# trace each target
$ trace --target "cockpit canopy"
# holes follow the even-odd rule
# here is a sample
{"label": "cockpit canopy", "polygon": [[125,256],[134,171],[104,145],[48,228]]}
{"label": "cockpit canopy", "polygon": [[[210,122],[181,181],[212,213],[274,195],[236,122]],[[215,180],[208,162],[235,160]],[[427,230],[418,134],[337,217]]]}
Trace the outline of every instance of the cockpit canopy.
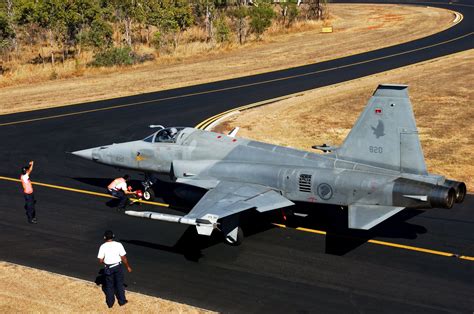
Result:
{"label": "cockpit canopy", "polygon": [[145,138],[143,141],[153,143],[175,143],[177,138],[179,134],[184,128],[185,127],[169,127],[160,130]]}

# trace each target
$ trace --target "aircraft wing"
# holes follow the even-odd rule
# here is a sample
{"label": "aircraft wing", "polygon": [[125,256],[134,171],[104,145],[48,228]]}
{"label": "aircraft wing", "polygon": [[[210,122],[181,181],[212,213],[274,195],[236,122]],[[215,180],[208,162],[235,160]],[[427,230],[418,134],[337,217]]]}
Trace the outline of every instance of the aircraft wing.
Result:
{"label": "aircraft wing", "polygon": [[128,215],[143,218],[174,222],[191,225],[195,225],[199,234],[209,236],[217,225],[217,220],[246,210],[254,208],[260,212],[262,212],[293,205],[295,204],[272,189],[265,186],[254,184],[235,182],[192,179],[187,179],[181,183],[202,187],[208,184],[215,186],[206,193],[187,215],[182,216],[146,211],[142,212],[134,211],[124,211]]}
{"label": "aircraft wing", "polygon": [[293,205],[294,203],[272,189],[268,187],[260,185],[238,182],[220,181],[214,188],[208,191],[186,216],[186,218],[199,219],[211,215],[218,219],[253,208],[261,212]]}

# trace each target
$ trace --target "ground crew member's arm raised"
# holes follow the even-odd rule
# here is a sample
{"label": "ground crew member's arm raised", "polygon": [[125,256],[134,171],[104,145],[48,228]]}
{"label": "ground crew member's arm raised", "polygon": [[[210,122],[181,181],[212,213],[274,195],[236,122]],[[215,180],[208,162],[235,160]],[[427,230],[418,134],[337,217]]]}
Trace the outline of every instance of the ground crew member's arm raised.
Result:
{"label": "ground crew member's arm raised", "polygon": [[34,164],[34,161],[30,161],[29,163],[29,167],[27,171],[27,173],[29,176],[31,172],[32,172]]}

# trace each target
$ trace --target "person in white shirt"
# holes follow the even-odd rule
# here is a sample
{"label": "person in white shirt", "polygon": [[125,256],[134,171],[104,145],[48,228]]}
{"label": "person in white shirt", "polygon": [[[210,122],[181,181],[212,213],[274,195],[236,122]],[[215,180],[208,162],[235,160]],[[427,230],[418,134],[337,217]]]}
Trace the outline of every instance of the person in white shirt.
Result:
{"label": "person in white shirt", "polygon": [[122,264],[123,263],[127,269],[128,273],[133,271],[129,264],[124,247],[121,243],[114,241],[115,236],[112,231],[108,230],[104,234],[104,238],[105,242],[100,246],[97,258],[99,259],[99,263],[105,265],[104,272],[105,277],[104,286],[104,290],[106,297],[106,303],[110,309],[113,305],[116,297],[120,306],[124,305],[128,302],[125,296],[124,283],[124,274]]}
{"label": "person in white shirt", "polygon": [[120,177],[113,180],[107,187],[108,193],[115,197],[117,197],[119,200],[118,210],[124,210],[126,206],[129,202],[128,195],[136,195],[136,193],[132,191],[129,191],[127,187],[127,182],[129,179],[129,175],[125,175],[122,177]]}
{"label": "person in white shirt", "polygon": [[33,191],[33,187],[30,179],[30,175],[33,170],[34,161],[30,161],[28,166],[22,167],[20,179],[22,184],[24,194],[25,204],[24,209],[25,207],[27,217],[29,223],[35,224],[37,223],[35,207],[35,199]]}

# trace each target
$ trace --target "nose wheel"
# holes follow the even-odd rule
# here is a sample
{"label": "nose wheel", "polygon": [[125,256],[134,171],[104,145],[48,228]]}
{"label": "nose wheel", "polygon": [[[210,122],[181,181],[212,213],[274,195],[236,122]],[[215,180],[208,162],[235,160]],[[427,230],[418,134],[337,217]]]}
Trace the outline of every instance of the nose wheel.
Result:
{"label": "nose wheel", "polygon": [[155,199],[155,195],[154,191],[150,188],[146,188],[143,193],[143,199],[147,201],[153,201]]}

